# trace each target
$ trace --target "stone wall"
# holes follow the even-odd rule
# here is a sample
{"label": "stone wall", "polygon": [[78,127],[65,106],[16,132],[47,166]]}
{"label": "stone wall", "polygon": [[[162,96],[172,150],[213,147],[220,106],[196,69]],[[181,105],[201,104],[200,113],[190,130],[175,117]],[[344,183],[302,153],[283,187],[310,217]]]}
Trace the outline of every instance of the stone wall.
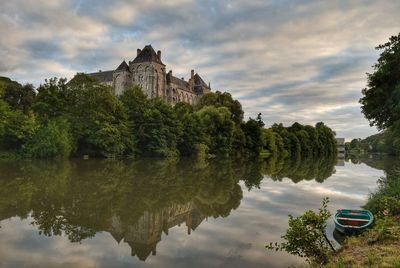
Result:
{"label": "stone wall", "polygon": [[144,92],[147,96],[151,98],[158,97],[164,98],[166,94],[165,93],[165,67],[160,64],[152,62],[144,62],[140,63],[130,63],[129,67],[132,74],[132,84],[141,86]]}
{"label": "stone wall", "polygon": [[114,91],[117,96],[122,94],[125,89],[132,85],[132,78],[130,73],[126,71],[115,71],[113,75],[113,85]]}

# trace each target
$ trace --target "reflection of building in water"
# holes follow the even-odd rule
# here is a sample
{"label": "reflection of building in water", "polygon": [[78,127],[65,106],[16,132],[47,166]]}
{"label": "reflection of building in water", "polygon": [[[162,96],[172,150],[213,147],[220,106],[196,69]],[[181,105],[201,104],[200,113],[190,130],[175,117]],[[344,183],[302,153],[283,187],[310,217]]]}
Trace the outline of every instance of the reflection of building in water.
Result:
{"label": "reflection of building in water", "polygon": [[345,156],[345,139],[343,138],[336,138],[337,144],[338,154],[338,158],[344,158]]}
{"label": "reflection of building in water", "polygon": [[337,161],[336,166],[345,166],[345,159],[343,158],[338,158]]}
{"label": "reflection of building in water", "polygon": [[137,222],[133,225],[128,226],[124,228],[118,216],[113,215],[110,230],[108,230],[117,242],[120,243],[124,238],[124,242],[128,243],[131,248],[131,252],[132,256],[137,256],[140,260],[145,261],[150,254],[155,255],[156,253],[156,245],[161,239],[162,231],[168,235],[168,230],[176,225],[180,226],[182,223],[186,223],[188,235],[198,227],[205,217],[201,215],[191,202],[186,204],[175,204],[156,212],[145,212]]}

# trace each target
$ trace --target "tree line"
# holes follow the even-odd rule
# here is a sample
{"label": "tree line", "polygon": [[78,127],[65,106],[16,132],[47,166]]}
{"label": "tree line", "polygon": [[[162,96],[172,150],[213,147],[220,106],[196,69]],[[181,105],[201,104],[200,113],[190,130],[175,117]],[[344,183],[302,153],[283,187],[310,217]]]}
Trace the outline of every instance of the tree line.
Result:
{"label": "tree line", "polygon": [[362,90],[363,97],[359,100],[364,117],[369,120],[371,126],[375,126],[383,132],[373,135],[363,140],[359,139],[354,139],[348,144],[347,149],[358,151],[362,150],[371,152],[386,153],[393,155],[400,155],[400,62],[400,32],[398,34],[390,37],[388,42],[377,46],[376,49],[382,51],[377,61],[373,66],[375,72],[367,74],[367,87]]}
{"label": "tree line", "polygon": [[66,79],[50,79],[36,89],[30,84],[22,85],[7,78],[0,78],[0,148],[3,154],[10,153],[19,157],[38,158],[64,157],[86,155],[101,157],[140,156],[171,157],[184,156],[248,156],[253,155],[290,157],[336,155],[335,133],[321,121],[314,126],[295,123],[289,127],[284,127],[281,123],[265,129],[260,113],[255,119],[243,120],[244,114],[241,104],[228,93],[219,91],[206,94],[193,106],[183,102],[172,106],[158,98],[150,99],[145,95],[140,87],[135,86],[125,90],[121,96],[115,96],[112,87],[100,83],[95,79],[84,74],[77,74],[68,84]]}

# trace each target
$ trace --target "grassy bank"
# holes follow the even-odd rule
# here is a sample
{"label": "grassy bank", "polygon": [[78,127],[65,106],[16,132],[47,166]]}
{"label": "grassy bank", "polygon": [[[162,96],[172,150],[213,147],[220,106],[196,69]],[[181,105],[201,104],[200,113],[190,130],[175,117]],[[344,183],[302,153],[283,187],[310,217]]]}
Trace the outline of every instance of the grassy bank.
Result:
{"label": "grassy bank", "polygon": [[324,267],[393,267],[400,268],[400,175],[396,174],[388,174],[386,177],[379,180],[379,186],[377,191],[371,195],[367,203],[364,207],[372,212],[376,218],[373,228],[357,237],[349,237],[341,249],[336,254],[331,257],[329,263]]}
{"label": "grassy bank", "polygon": [[375,226],[370,230],[357,237],[349,237],[342,248],[337,253],[331,257],[330,261],[324,267],[334,268],[345,267],[393,267],[400,268],[400,230],[399,219],[394,217],[385,217],[387,218],[377,220]]}

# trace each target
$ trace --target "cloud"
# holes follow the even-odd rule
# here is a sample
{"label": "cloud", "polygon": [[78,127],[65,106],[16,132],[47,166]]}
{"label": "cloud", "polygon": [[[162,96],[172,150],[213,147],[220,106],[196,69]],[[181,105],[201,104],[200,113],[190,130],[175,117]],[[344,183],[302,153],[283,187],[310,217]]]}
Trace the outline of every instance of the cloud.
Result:
{"label": "cloud", "polygon": [[376,61],[378,54],[374,47],[400,31],[398,20],[400,1],[324,1],[262,0],[246,1],[232,0],[210,1],[171,0],[161,3],[155,0],[143,1],[120,0],[116,1],[95,0],[27,1],[17,0],[3,3],[0,13],[0,74],[9,76],[22,82],[32,82],[37,85],[47,77],[58,76],[71,76],[77,72],[115,69],[123,59],[132,60],[136,54],[136,49],[151,43],[156,50],[162,50],[164,63],[179,77],[188,77],[193,67],[215,89],[226,90],[241,101],[247,117],[262,113],[267,123],[280,122],[289,125],[296,121],[307,124],[323,121],[334,129],[339,135],[347,138],[364,137],[376,132],[362,116],[358,102],[366,82],[366,72],[372,72],[371,65]]}

